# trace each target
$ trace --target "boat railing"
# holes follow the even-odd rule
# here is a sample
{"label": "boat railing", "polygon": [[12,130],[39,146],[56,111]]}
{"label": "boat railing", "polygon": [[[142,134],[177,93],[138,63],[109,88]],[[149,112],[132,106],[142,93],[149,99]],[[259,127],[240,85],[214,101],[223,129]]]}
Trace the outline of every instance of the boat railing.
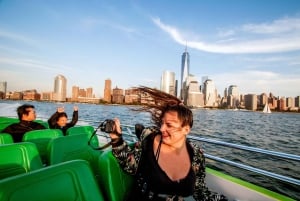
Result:
{"label": "boat railing", "polygon": [[[253,147],[220,141],[212,139],[205,138],[193,135],[189,135],[188,138],[195,141],[200,142],[210,143],[212,144],[219,145],[236,149],[259,153],[268,155],[278,157],[285,159],[289,159],[295,161],[300,161],[300,156],[292,154],[289,154],[281,152],[267,150]],[[298,185],[299,186],[300,184],[300,180],[295,178],[290,177],[275,173],[254,167],[226,159],[219,157],[207,153],[205,154],[204,154],[206,158],[233,166],[239,168],[253,172],[259,174],[269,177],[292,184]],[[137,139],[133,131],[134,127],[130,125],[122,125],[123,133],[124,134],[125,134],[128,141],[133,141],[137,140]]]}
{"label": "boat railing", "polygon": [[[292,154],[288,154],[286,153],[267,150],[248,146],[241,145],[210,139],[200,137],[192,135],[191,135],[187,137],[192,140],[220,145],[237,149],[244,150],[252,152],[265,154],[296,161],[300,161],[300,156]],[[250,171],[266,176],[280,180],[289,183],[293,184],[300,185],[300,180],[286,176],[274,173],[247,165],[239,163],[212,155],[208,154],[204,154],[206,158],[207,158],[224,163],[236,167]]]}

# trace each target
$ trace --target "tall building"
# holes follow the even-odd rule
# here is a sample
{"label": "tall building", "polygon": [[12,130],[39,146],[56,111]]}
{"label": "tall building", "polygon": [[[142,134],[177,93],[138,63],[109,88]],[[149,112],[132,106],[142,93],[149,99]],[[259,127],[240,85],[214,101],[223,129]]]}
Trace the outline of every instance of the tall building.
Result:
{"label": "tall building", "polygon": [[256,111],[257,109],[257,95],[255,94],[247,94],[244,96],[245,100],[245,108],[248,110]]}
{"label": "tall building", "polygon": [[7,82],[0,82],[0,99],[4,99],[6,95],[7,87]]}
{"label": "tall building", "polygon": [[54,86],[54,95],[53,99],[56,101],[66,101],[67,87],[67,79],[62,75],[58,75],[55,77]]}
{"label": "tall building", "polygon": [[185,102],[187,106],[194,107],[203,107],[204,105],[204,101],[203,94],[200,90],[200,87],[198,82],[195,76],[189,75],[187,80],[187,96]]}
{"label": "tall building", "polygon": [[229,107],[234,108],[238,107],[239,105],[240,98],[239,95],[238,87],[235,85],[230,85],[228,89],[228,96],[231,96],[232,101],[231,102],[227,101],[229,103],[230,103]]}
{"label": "tall building", "polygon": [[211,79],[207,79],[204,84],[204,90],[203,88],[204,98],[204,102],[205,106],[209,107],[213,107],[216,106],[216,100],[217,96],[216,95],[216,91],[215,86],[212,80]]}
{"label": "tall building", "polygon": [[72,89],[72,101],[78,101],[79,93],[79,87],[77,86],[73,86]]}
{"label": "tall building", "polygon": [[111,81],[110,79],[106,79],[105,81],[104,92],[104,96],[103,100],[106,102],[111,103],[112,98],[111,97],[112,94],[111,93],[112,89],[111,84],[112,86]]}
{"label": "tall building", "polygon": [[185,51],[182,55],[181,66],[181,84],[180,82],[181,86],[180,97],[183,101],[185,99],[186,89],[186,81],[189,74],[190,63],[190,59],[189,54],[187,51],[187,47],[186,46]]}
{"label": "tall building", "polygon": [[176,86],[175,73],[173,72],[168,71],[164,71],[161,78],[161,87],[160,85],[161,91],[163,91],[174,96],[178,95],[176,93]]}

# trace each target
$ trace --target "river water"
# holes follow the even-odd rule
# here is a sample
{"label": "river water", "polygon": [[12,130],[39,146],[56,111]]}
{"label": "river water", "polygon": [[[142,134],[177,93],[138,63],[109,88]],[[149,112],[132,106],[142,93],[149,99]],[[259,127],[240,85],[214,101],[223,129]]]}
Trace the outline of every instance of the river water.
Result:
{"label": "river water", "polygon": [[[300,113],[280,113],[264,114],[260,112],[233,111],[231,110],[215,110],[193,109],[194,119],[194,125],[192,129],[192,133],[201,137],[265,149],[275,151],[298,155],[300,155]],[[238,162],[242,162],[255,167],[298,179],[300,179],[300,162],[279,159],[279,158],[232,149],[206,143],[202,143],[201,145],[206,153]],[[135,106],[105,105],[83,104],[77,104],[79,108],[79,120],[78,125],[90,125],[97,127],[104,119],[117,117],[120,118],[122,124],[133,125],[136,123],[142,123],[145,125],[151,125],[149,114],[139,112],[135,112],[130,109]],[[271,179],[216,162],[207,159],[207,165],[248,181],[265,187],[272,190],[289,196],[297,200],[300,200],[299,186],[287,184],[274,179]],[[74,104],[68,103],[30,102],[31,104],[35,105],[37,113],[37,119],[47,120],[56,110],[57,106],[63,106],[69,117],[71,118]],[[10,101],[2,100],[0,103],[0,116],[7,116],[16,117],[16,108],[25,101]]]}

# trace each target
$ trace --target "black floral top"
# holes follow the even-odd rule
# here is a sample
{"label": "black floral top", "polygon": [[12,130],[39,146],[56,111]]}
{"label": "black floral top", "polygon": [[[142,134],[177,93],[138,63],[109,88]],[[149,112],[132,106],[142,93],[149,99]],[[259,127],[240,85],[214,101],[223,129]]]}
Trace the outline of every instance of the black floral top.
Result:
{"label": "black floral top", "polygon": [[[159,129],[155,127],[150,127],[143,130],[139,141],[134,144],[134,146],[129,146],[125,141],[121,140],[117,144],[113,144],[113,149],[112,147],[113,154],[117,159],[119,163],[123,170],[132,175],[136,175],[138,181],[144,178],[147,178],[145,171],[141,171],[148,168],[149,169],[149,163],[141,168],[142,164],[142,161],[151,161],[149,158],[149,154],[142,153],[146,147],[145,145],[151,143],[153,144],[154,136],[159,133]],[[193,181],[196,183],[192,184],[193,189],[192,197],[197,201],[208,201],[227,200],[224,196],[213,192],[209,191],[205,183],[205,160],[204,155],[202,149],[195,144],[191,142],[187,142],[189,152],[192,163],[191,166],[194,174],[188,174],[189,178],[192,175],[191,181]],[[180,196],[185,193],[183,192],[178,196],[178,191],[174,190],[174,191],[169,197],[157,199],[153,198],[139,200],[173,200],[169,198],[173,198],[175,194],[177,200],[184,200],[183,196]],[[151,190],[154,189],[154,194],[165,194],[165,192],[158,192],[156,187],[150,187]],[[159,186],[159,189],[167,189],[162,186],[163,181],[158,184],[152,184],[152,186]],[[151,169],[155,168],[158,164],[150,167]],[[148,157],[147,160],[143,158]],[[153,153],[152,149],[151,151],[152,155]],[[149,194],[149,188],[148,191]]]}

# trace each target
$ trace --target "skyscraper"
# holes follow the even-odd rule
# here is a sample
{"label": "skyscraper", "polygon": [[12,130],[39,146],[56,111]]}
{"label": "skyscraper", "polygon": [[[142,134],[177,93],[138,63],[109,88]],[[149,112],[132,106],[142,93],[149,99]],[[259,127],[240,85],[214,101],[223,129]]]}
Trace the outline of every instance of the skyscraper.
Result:
{"label": "skyscraper", "polygon": [[164,71],[162,76],[161,79],[161,87],[160,85],[161,90],[174,96],[176,96],[177,95],[175,89],[176,91],[176,87],[175,74],[174,72],[166,71]]}
{"label": "skyscraper", "polygon": [[111,81],[110,79],[106,79],[105,81],[104,92],[104,96],[103,100],[106,102],[111,103],[111,99],[112,101],[111,96],[112,89],[111,86]]}
{"label": "skyscraper", "polygon": [[66,90],[67,86],[67,82],[66,78],[62,75],[58,75],[55,77],[54,86],[54,95],[53,99],[56,101],[66,101],[66,96],[67,92]]}
{"label": "skyscraper", "polygon": [[180,97],[183,101],[184,100],[186,95],[185,96],[186,90],[186,81],[189,74],[189,70],[190,62],[189,53],[187,52],[187,48],[186,46],[185,51],[182,55],[181,66],[181,86]]}

